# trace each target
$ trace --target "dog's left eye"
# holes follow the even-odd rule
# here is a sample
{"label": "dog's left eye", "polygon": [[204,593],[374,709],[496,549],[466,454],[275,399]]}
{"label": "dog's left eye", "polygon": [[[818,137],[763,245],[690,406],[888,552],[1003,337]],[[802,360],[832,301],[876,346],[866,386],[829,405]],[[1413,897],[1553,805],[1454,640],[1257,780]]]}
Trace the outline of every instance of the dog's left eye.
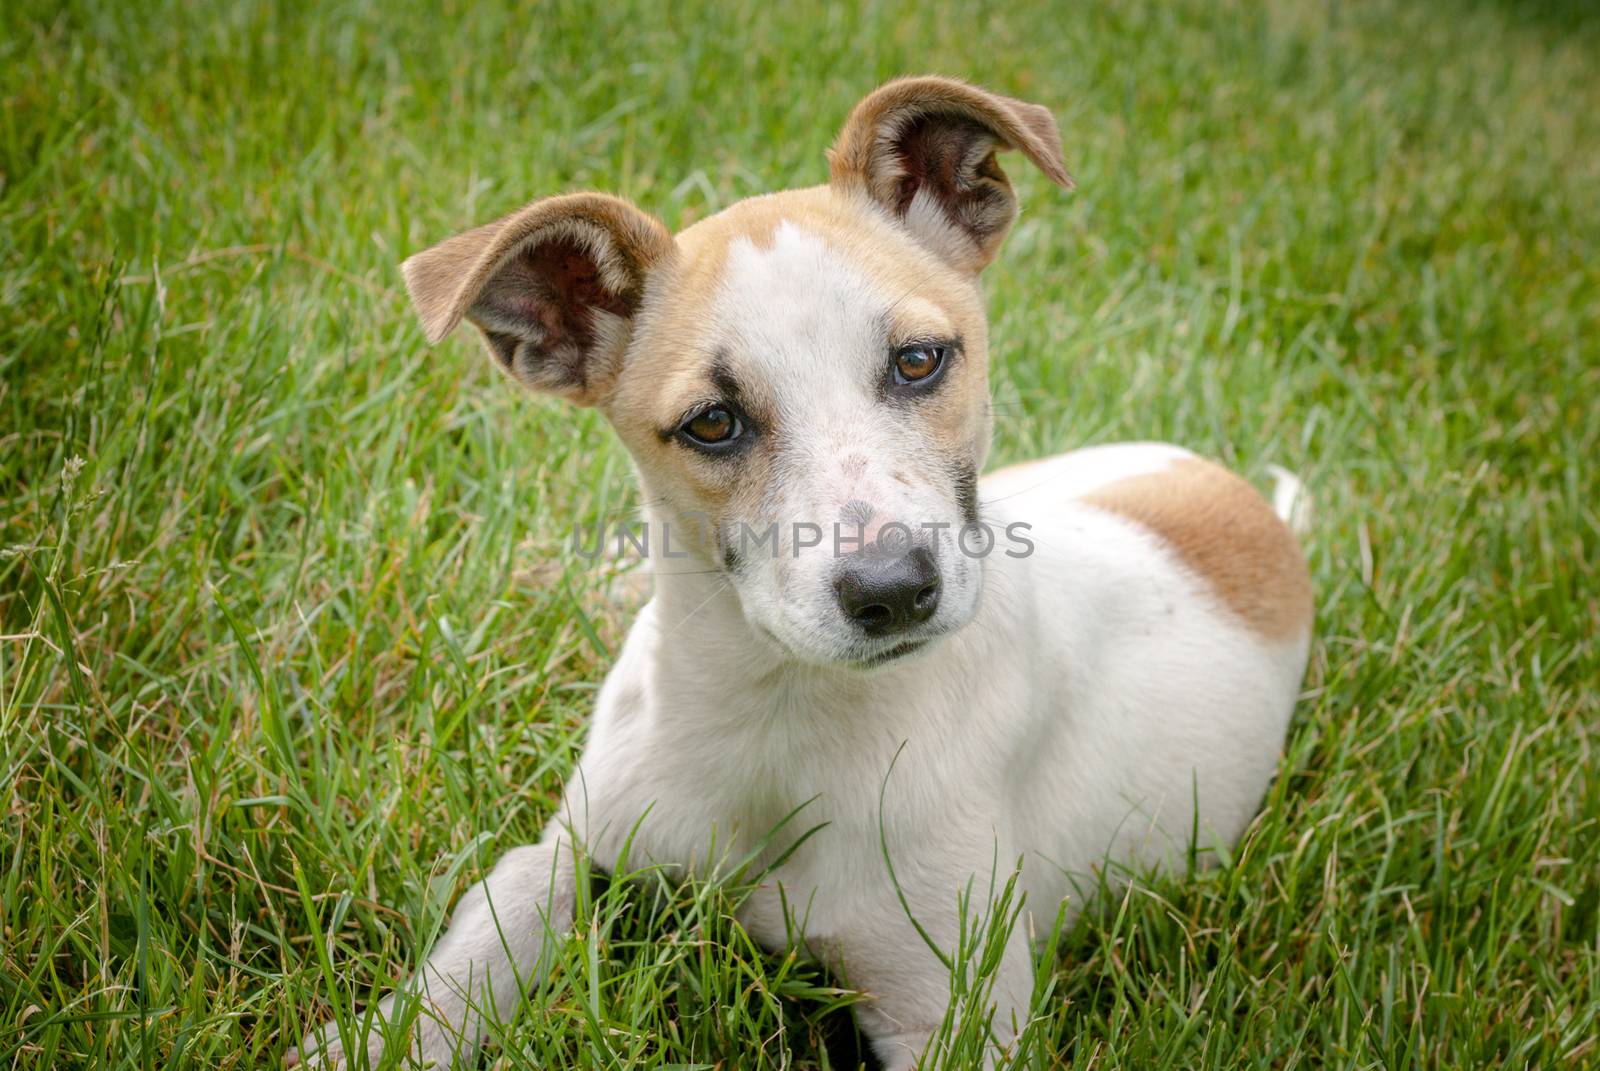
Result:
{"label": "dog's left eye", "polygon": [[936,343],[916,343],[898,348],[894,355],[893,376],[895,384],[899,386],[927,385],[936,378],[946,359],[947,347]]}
{"label": "dog's left eye", "polygon": [[716,405],[702,410],[686,421],[679,429],[681,435],[695,445],[704,448],[721,448],[732,444],[744,431],[743,424],[736,413],[724,406]]}

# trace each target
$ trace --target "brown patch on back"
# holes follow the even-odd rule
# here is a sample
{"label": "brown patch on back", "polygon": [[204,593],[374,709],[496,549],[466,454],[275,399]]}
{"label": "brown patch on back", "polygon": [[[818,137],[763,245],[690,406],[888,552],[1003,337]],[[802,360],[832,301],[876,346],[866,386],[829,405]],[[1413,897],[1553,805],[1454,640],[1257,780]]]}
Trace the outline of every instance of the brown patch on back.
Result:
{"label": "brown patch on back", "polygon": [[1183,459],[1162,470],[1117,480],[1084,496],[1081,500],[1144,527],[1165,541],[1188,567],[1206,581],[1225,604],[1257,633],[1271,640],[1287,640],[1307,631],[1312,618],[1312,594],[1308,571],[1297,539],[1252,485],[1218,465],[1198,459]]}

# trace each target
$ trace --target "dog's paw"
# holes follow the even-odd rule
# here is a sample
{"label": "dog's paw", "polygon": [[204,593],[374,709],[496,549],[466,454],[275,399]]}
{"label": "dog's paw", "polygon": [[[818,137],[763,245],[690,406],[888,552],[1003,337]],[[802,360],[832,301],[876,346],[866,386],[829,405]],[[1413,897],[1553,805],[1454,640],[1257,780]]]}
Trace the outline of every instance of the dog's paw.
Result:
{"label": "dog's paw", "polygon": [[371,1023],[363,1039],[359,1036],[363,1026],[358,1022],[352,1027],[356,1036],[350,1040],[364,1043],[365,1060],[358,1058],[355,1052],[348,1049],[336,1023],[330,1021],[321,1025],[308,1034],[297,1048],[291,1048],[284,1054],[283,1065],[286,1069],[300,1069],[304,1071],[376,1071],[381,1065],[387,1042],[384,1023],[377,1021]]}
{"label": "dog's paw", "polygon": [[416,1018],[404,1037],[390,1019],[393,998],[384,1000],[370,1023],[363,1023],[364,1016],[358,1016],[351,1030],[357,1035],[365,1026],[366,1036],[350,1038],[359,1046],[353,1051],[348,1049],[336,1023],[328,1022],[310,1032],[298,1047],[287,1050],[283,1058],[283,1068],[304,1071],[377,1071],[381,1068],[422,1068],[440,1071],[471,1066],[477,1046],[467,1044],[458,1034],[424,1012]]}
{"label": "dog's paw", "polygon": [[[287,1050],[283,1057],[283,1068],[304,1071],[343,1071],[358,1064],[352,1064],[336,1025],[330,1021],[309,1033],[298,1046]],[[385,1048],[380,1029],[375,1028],[368,1037],[366,1049],[366,1068],[377,1068]]]}

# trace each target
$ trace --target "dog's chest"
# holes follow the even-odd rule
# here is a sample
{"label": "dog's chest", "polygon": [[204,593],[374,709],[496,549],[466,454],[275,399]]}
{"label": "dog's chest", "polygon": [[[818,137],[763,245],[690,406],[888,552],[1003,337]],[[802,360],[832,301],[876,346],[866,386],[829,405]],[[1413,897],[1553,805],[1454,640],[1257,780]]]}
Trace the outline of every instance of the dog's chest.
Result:
{"label": "dog's chest", "polygon": [[643,852],[656,862],[700,870],[752,855],[775,858],[810,830],[817,830],[796,858],[801,862],[814,848],[838,855],[876,856],[884,831],[896,840],[917,841],[925,830],[948,820],[941,812],[948,797],[932,786],[975,785],[970,771],[958,768],[975,754],[951,738],[951,727],[937,710],[898,708],[891,697],[840,694],[837,688],[782,682],[776,688],[752,689],[710,708],[687,695],[622,689],[637,706],[605,728],[602,747],[592,748],[583,763],[589,801],[611,830],[633,830],[633,852]]}

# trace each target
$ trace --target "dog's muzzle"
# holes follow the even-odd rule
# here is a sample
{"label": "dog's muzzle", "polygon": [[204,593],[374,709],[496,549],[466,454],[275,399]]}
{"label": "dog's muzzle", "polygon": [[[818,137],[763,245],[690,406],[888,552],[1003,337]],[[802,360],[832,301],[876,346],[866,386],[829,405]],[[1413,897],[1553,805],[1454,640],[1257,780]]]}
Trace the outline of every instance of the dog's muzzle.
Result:
{"label": "dog's muzzle", "polygon": [[841,559],[835,584],[839,605],[845,617],[868,637],[884,637],[904,632],[925,622],[936,612],[939,603],[941,583],[937,561],[927,547],[915,546],[901,554],[886,554],[874,548]]}

